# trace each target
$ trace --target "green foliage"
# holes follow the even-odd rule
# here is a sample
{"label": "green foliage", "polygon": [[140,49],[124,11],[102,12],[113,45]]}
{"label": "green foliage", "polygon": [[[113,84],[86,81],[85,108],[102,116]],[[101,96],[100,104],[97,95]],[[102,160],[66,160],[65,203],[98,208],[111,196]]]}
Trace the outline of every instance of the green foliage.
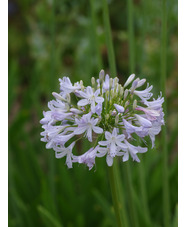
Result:
{"label": "green foliage", "polygon": [[[102,227],[115,226],[115,219],[108,180],[106,163],[104,158],[97,160],[95,170],[88,171],[87,167],[75,165],[73,169],[67,170],[64,159],[58,160],[54,158],[54,151],[45,149],[45,144],[40,141],[41,126],[39,121],[42,117],[42,111],[47,109],[47,103],[52,97],[51,92],[59,90],[58,78],[68,75],[73,82],[82,79],[86,85],[92,76],[97,77],[101,66],[109,73],[109,68],[107,48],[102,5],[101,1],[64,1],[51,0],[43,1],[16,1],[12,0],[8,2],[10,7],[9,14],[9,202],[9,226],[51,226],[80,227],[93,226]],[[132,216],[134,213],[139,226],[163,226],[162,193],[163,189],[162,178],[162,148],[160,135],[156,140],[156,146],[152,151],[149,144],[149,151],[141,157],[141,164],[130,162],[129,167],[124,163],[120,164],[122,184],[126,214],[129,220],[129,226],[136,226]],[[139,76],[146,77],[148,81],[154,85],[154,91],[158,95],[160,85],[161,1],[133,1],[133,9],[134,43],[132,49],[134,53],[135,73]],[[168,1],[167,6],[167,79],[166,83],[167,111],[167,123],[168,169],[170,197],[171,226],[177,226],[177,194],[178,190],[177,125],[177,1]],[[127,14],[127,0],[122,1],[108,1],[111,28],[116,60],[116,65],[118,76],[122,84],[130,73],[129,60],[129,40]],[[78,143],[77,152],[88,149],[88,145],[84,143]]]}

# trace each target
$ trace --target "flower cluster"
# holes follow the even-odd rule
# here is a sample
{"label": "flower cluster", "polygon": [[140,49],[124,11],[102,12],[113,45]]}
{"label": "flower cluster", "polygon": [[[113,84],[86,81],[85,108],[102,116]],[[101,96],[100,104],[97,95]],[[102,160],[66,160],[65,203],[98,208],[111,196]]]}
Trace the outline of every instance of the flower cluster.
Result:
{"label": "flower cluster", "polygon": [[[99,79],[91,78],[92,86],[85,87],[82,81],[78,82],[73,85],[68,77],[63,77],[63,79],[59,79],[60,83],[60,93],[52,93],[55,99],[48,103],[49,110],[43,113],[44,117],[40,122],[44,131],[40,134],[44,137],[41,140],[46,143],[46,149],[54,148],[56,158],[61,158],[66,156],[66,163],[68,168],[72,168],[72,163],[76,162],[86,164],[90,169],[94,166],[96,157],[101,157],[106,156],[106,161],[108,166],[112,166],[114,157],[118,156],[122,157],[123,162],[127,161],[130,155],[134,161],[141,162],[136,154],[147,152],[147,147],[136,146],[131,144],[139,138],[144,141],[144,137],[149,136],[152,142],[152,147],[154,147],[155,135],[159,134],[161,127],[164,123],[164,115],[161,104],[165,101],[161,94],[157,99],[152,99],[152,95],[151,91],[153,87],[148,84],[144,90],[138,89],[146,83],[146,79],[135,79],[134,73],[129,77],[123,86],[119,84],[119,80],[116,76],[113,80],[102,69],[99,74]],[[91,148],[85,153],[78,155],[73,153],[73,149],[77,141],[85,138],[90,142]]]}

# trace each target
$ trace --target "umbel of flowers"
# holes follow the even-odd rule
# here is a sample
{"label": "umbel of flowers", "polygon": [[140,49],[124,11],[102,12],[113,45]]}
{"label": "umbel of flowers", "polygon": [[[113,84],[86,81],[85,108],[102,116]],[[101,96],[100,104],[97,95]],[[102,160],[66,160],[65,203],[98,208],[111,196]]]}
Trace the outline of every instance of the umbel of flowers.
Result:
{"label": "umbel of flowers", "polygon": [[[161,104],[165,101],[161,94],[157,99],[152,98],[153,94],[151,92],[153,86],[148,84],[142,91],[140,87],[145,87],[146,79],[136,79],[134,74],[130,75],[124,85],[119,84],[119,78],[111,78],[101,70],[99,74],[99,79],[91,78],[91,86],[84,87],[82,80],[73,85],[68,77],[59,78],[60,86],[60,93],[52,93],[55,99],[48,103],[49,110],[43,113],[44,117],[40,122],[44,131],[40,134],[44,137],[41,140],[46,143],[46,149],[54,148],[56,158],[66,157],[66,163],[68,168],[72,168],[72,164],[76,162],[86,164],[90,169],[94,166],[96,157],[101,157],[106,156],[106,161],[109,167],[113,165],[113,159],[117,156],[121,156],[124,163],[131,156],[134,161],[141,162],[136,154],[147,152],[147,147],[136,146],[132,144],[139,138],[144,141],[148,135],[152,142],[152,147],[154,147],[155,137],[160,132],[162,124],[164,124],[164,115]],[[90,149],[82,154],[78,155],[74,151],[74,146],[79,139],[87,139],[90,143]]]}

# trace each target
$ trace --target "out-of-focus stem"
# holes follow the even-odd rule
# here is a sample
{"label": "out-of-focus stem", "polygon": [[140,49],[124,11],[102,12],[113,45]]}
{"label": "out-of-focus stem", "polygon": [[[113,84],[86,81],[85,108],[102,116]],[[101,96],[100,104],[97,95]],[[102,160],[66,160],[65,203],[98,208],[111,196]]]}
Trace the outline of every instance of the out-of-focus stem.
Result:
{"label": "out-of-focus stem", "polygon": [[117,163],[115,162],[112,167],[108,167],[109,178],[112,195],[112,197],[115,213],[118,227],[127,227],[128,225],[128,221],[126,217],[126,211],[124,211],[124,209],[122,197],[121,193],[124,193],[119,189],[121,189],[120,186],[121,188],[120,180],[119,176]]}
{"label": "out-of-focus stem", "polygon": [[[167,227],[171,225],[169,225],[170,219],[170,211],[169,190],[168,169],[168,156],[167,151],[168,153],[167,144],[167,138],[166,140],[167,130],[166,125],[162,127],[161,142],[163,153],[162,162],[163,166],[162,170],[163,182],[163,204],[164,216],[163,214],[164,220],[164,226]],[[165,123],[166,121],[167,110],[166,91],[166,84],[167,64],[167,15],[166,4],[166,0],[162,0],[162,17],[161,38],[161,86],[162,92],[164,99],[163,107],[165,115]]]}
{"label": "out-of-focus stem", "polygon": [[[112,167],[108,167],[109,177],[112,194],[112,198],[113,200],[116,217],[118,225],[118,226],[125,227],[123,226],[128,227],[129,225],[127,214],[125,209],[124,198],[121,182],[118,165],[119,164],[115,161]],[[110,25],[109,16],[109,12],[108,5],[106,0],[102,0],[103,14],[105,32],[106,42],[108,53],[110,72],[113,78],[116,74],[116,67],[114,51],[112,39],[111,29]]]}
{"label": "out-of-focus stem", "polygon": [[124,168],[123,168],[125,173],[126,181],[128,199],[129,203],[128,202],[130,216],[131,218],[132,226],[136,227],[140,226],[138,224],[138,219],[135,205],[134,200],[134,195],[132,181],[131,171],[130,164],[129,162],[126,162]]}
{"label": "out-of-focus stem", "polygon": [[130,69],[130,73],[134,73],[135,69],[135,55],[134,38],[134,34],[133,17],[133,0],[127,0],[127,7],[128,11],[127,9],[128,15],[127,14],[128,18],[128,36],[129,52],[129,61]]}
{"label": "out-of-focus stem", "polygon": [[140,183],[141,195],[142,203],[144,211],[146,221],[148,224],[149,225],[151,224],[151,220],[149,211],[148,202],[147,194],[146,185],[145,178],[144,163],[141,162],[139,166],[139,179]]}
{"label": "out-of-focus stem", "polygon": [[[127,9],[128,15],[127,13],[128,29],[128,40],[129,50],[128,48],[129,54],[129,65],[130,73],[134,73],[135,69],[135,56],[134,39],[134,35],[133,16],[133,0],[127,0]],[[131,218],[132,224],[134,227],[138,226],[138,218],[136,209],[134,201],[133,187],[132,182],[132,178],[130,168],[130,164],[131,163],[127,162],[124,168],[126,175],[127,185],[128,189],[129,201],[129,210]]]}
{"label": "out-of-focus stem", "polygon": [[94,3],[94,0],[90,0],[91,11],[92,27],[93,33],[92,31],[93,36],[94,44],[96,51],[97,60],[98,64],[98,69],[100,70],[103,66],[101,55],[101,54],[99,46],[99,42],[96,29],[96,15]]}
{"label": "out-of-focus stem", "polygon": [[110,69],[110,74],[111,72],[112,77],[116,76],[116,68],[115,57],[113,45],[112,38],[110,23],[109,16],[108,4],[106,0],[102,0],[103,10],[103,17],[104,21],[105,33],[106,42],[108,53],[108,57]]}

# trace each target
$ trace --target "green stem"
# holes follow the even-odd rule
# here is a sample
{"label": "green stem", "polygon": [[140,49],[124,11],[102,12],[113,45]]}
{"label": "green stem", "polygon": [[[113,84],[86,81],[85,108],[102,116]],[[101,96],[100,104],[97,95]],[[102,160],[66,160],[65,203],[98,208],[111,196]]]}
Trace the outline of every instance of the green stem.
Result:
{"label": "green stem", "polygon": [[[162,129],[162,133],[161,140],[163,152],[162,162],[163,166],[162,173],[163,179],[163,202],[164,216],[163,214],[164,220],[164,226],[167,227],[171,225],[169,225],[170,217],[170,207],[169,194],[168,165],[168,159],[167,138],[166,140],[167,131],[166,124]],[[165,123],[166,121],[167,110],[166,91],[166,84],[167,64],[167,51],[166,53],[167,47],[167,15],[166,4],[166,0],[162,0],[162,19],[161,38],[161,83],[162,93],[164,97],[163,110],[164,108],[165,118]]]}
{"label": "green stem", "polygon": [[110,72],[112,76],[116,76],[116,68],[115,57],[113,45],[112,38],[110,22],[109,17],[109,13],[108,4],[106,0],[102,0],[103,11],[103,15],[105,31],[106,45],[107,45],[108,55],[109,64],[110,68]]}
{"label": "green stem", "polygon": [[122,219],[121,218],[123,226],[128,227],[129,225],[129,223],[127,213],[125,206],[125,203],[126,199],[125,201],[124,191],[122,186],[122,182],[121,179],[122,181],[121,175],[119,169],[118,163],[116,161],[114,168],[115,166],[116,171],[115,172],[115,177],[117,178],[118,186],[118,196],[120,199],[120,201],[122,201],[121,213]]}
{"label": "green stem", "polygon": [[99,42],[96,29],[97,22],[95,9],[94,2],[95,2],[94,0],[90,0],[91,12],[92,26],[92,30],[94,45],[93,45],[95,49],[97,58],[98,66],[99,71],[103,66],[101,55],[99,44]]}
{"label": "green stem", "polygon": [[131,0],[127,0],[127,7],[128,11],[127,9],[128,15],[128,33],[129,49],[129,61],[130,69],[130,73],[134,73],[135,69],[135,53],[134,38],[134,34],[133,17],[133,1]]}
{"label": "green stem", "polygon": [[[122,189],[122,185],[119,172],[118,163],[115,161],[112,167],[108,167],[109,177],[112,194],[112,198],[113,200],[115,213],[117,221],[119,227],[125,227],[123,226],[129,227],[127,213],[125,209],[124,196],[124,194]],[[110,72],[112,76],[116,75],[116,67],[114,50],[112,41],[112,37],[110,24],[109,17],[109,12],[108,5],[106,0],[102,0],[103,14],[104,23],[105,31],[106,42],[108,53],[108,58],[109,62]]]}
{"label": "green stem", "polygon": [[139,165],[139,177],[141,193],[142,201],[142,205],[144,210],[144,214],[146,221],[146,222],[149,226],[151,224],[151,220],[148,206],[148,202],[147,193],[146,186],[145,177],[144,164],[142,161]]}
{"label": "green stem", "polygon": [[[127,0],[127,9],[128,15],[127,13],[128,27],[128,36],[129,54],[129,65],[130,73],[134,73],[135,69],[135,52],[134,39],[134,35],[133,16],[133,0]],[[132,180],[130,165],[131,164],[127,162],[124,168],[125,168],[125,172],[126,176],[128,190],[129,200],[129,210],[131,218],[132,224],[132,226],[138,226],[138,218],[136,208],[134,201],[134,196]]]}
{"label": "green stem", "polygon": [[109,178],[112,195],[112,197],[115,213],[118,227],[122,227],[127,226],[129,225],[125,225],[125,220],[127,220],[128,219],[124,219],[123,212],[123,204],[120,195],[118,177],[116,162],[110,167],[108,167]]}
{"label": "green stem", "polygon": [[50,77],[49,84],[50,82],[49,86],[51,91],[55,90],[54,89],[55,83],[55,78],[56,64],[55,53],[56,53],[55,36],[56,35],[55,32],[56,28],[55,23],[56,23],[55,16],[55,0],[51,3],[51,14],[50,29],[51,44],[50,42],[51,49],[50,56],[51,56],[50,61],[51,62],[50,67]]}
{"label": "green stem", "polygon": [[124,166],[123,166],[125,174],[127,190],[128,192],[128,201],[130,202],[128,202],[130,218],[131,218],[132,226],[136,227],[140,226],[138,224],[138,218],[136,210],[136,207],[134,201],[134,194],[132,180],[130,164],[129,162],[126,162]]}

